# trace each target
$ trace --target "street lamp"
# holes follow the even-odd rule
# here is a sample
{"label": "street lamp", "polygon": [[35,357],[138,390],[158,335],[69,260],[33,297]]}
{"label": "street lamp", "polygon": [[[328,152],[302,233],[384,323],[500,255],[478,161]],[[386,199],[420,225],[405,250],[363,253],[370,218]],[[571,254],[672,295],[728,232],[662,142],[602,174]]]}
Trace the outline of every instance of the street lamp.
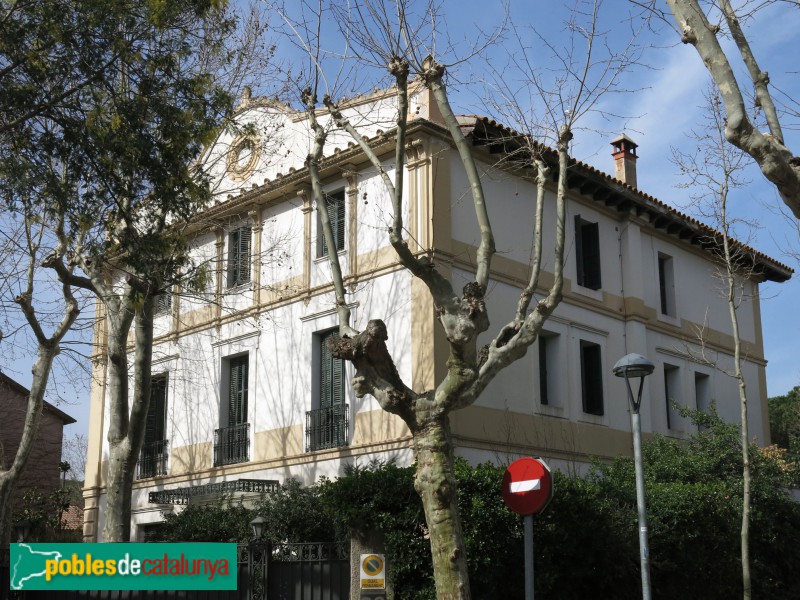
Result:
{"label": "street lamp", "polygon": [[[625,378],[631,409],[631,425],[633,441],[639,534],[640,552],[640,559],[643,600],[651,600],[651,595],[649,560],[648,533],[646,511],[642,453],[641,448],[641,438],[640,411],[644,379],[654,371],[654,363],[640,354],[631,353],[621,358],[613,367],[614,376]],[[636,400],[634,397],[629,378],[639,378],[640,382]]]}
{"label": "street lamp", "polygon": [[16,532],[17,536],[17,542],[21,543],[27,539],[29,535],[31,528],[31,523],[26,520],[22,520],[17,523],[15,527]]}
{"label": "street lamp", "polygon": [[255,539],[260,541],[263,536],[266,520],[262,516],[258,515],[253,519],[251,520],[250,525]]}

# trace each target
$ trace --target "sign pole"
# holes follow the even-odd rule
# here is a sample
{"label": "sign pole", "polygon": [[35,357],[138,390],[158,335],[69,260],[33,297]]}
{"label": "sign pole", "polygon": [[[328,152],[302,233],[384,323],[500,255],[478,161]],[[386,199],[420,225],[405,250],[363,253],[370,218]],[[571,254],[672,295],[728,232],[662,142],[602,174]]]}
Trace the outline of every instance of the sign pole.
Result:
{"label": "sign pole", "polygon": [[525,600],[534,600],[534,550],[533,527],[533,515],[526,515],[523,517],[524,525],[524,540],[525,548],[524,552],[525,564]]}

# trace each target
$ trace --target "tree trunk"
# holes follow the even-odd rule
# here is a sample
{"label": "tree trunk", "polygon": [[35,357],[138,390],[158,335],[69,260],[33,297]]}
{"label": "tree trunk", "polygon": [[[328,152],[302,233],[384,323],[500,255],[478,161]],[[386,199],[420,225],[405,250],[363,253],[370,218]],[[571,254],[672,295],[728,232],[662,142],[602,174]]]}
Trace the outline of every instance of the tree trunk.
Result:
{"label": "tree trunk", "polygon": [[37,359],[33,367],[33,378],[27,404],[27,410],[21,439],[14,459],[8,470],[0,473],[0,543],[4,542],[10,532],[11,516],[11,498],[17,482],[35,444],[42,412],[45,392],[53,361],[58,351],[58,344],[44,345],[40,344]]}
{"label": "tree trunk", "polygon": [[109,444],[109,461],[106,494],[105,524],[103,534],[105,542],[123,542],[130,540],[130,516],[132,483],[134,475],[135,459],[131,465],[128,436],[129,425],[128,378],[129,373],[126,343],[133,315],[127,308],[115,303],[106,303],[109,324],[108,343],[108,358],[109,428],[107,439]]}
{"label": "tree trunk", "polygon": [[457,488],[453,467],[453,451],[450,439],[449,422],[447,415],[430,418],[428,423],[414,434],[414,443],[416,462],[415,487],[422,500],[429,532],[438,600],[467,600],[471,599],[466,558],[457,499]]}

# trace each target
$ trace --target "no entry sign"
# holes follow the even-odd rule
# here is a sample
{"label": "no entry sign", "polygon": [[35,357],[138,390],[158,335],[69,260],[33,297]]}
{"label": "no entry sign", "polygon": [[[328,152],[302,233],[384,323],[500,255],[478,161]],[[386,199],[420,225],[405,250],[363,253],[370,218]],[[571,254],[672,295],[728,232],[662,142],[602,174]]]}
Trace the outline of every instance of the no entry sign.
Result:
{"label": "no entry sign", "polygon": [[525,457],[517,460],[508,467],[504,475],[502,486],[502,495],[507,506],[514,512],[521,515],[531,515],[539,512],[548,504],[553,494],[552,478],[549,468],[541,459],[529,458]]}

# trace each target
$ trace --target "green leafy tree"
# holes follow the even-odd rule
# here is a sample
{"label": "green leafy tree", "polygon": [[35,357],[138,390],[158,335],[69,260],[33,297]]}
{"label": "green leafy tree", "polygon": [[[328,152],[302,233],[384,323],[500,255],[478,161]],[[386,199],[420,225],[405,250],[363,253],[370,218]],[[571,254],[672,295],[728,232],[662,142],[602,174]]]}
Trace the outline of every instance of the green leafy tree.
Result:
{"label": "green leafy tree", "polygon": [[785,395],[769,398],[768,402],[770,421],[770,434],[773,442],[796,456],[800,456],[800,386],[796,386]]}
{"label": "green leafy tree", "polygon": [[[90,45],[91,55],[76,57],[77,65],[91,60],[107,68],[86,80],[81,71],[52,74],[86,81],[71,94],[68,102],[46,107],[41,114],[31,118],[10,141],[16,161],[5,155],[2,178],[9,183],[9,204],[19,206],[24,197],[36,197],[36,202],[24,206],[28,214],[43,213],[57,221],[52,233],[62,250],[48,261],[64,285],[85,290],[98,298],[106,345],[102,359],[108,373],[109,407],[109,459],[105,537],[109,541],[129,540],[131,490],[149,402],[154,297],[171,290],[179,273],[187,271],[185,224],[210,198],[209,184],[194,160],[231,107],[231,97],[214,83],[208,56],[223,48],[219,42],[232,30],[233,21],[221,11],[225,3],[214,0],[179,0],[172,2],[141,2],[110,0],[100,3],[103,11],[81,26],[84,35],[108,40],[98,47]],[[135,322],[135,356],[130,367],[126,342]]]}

